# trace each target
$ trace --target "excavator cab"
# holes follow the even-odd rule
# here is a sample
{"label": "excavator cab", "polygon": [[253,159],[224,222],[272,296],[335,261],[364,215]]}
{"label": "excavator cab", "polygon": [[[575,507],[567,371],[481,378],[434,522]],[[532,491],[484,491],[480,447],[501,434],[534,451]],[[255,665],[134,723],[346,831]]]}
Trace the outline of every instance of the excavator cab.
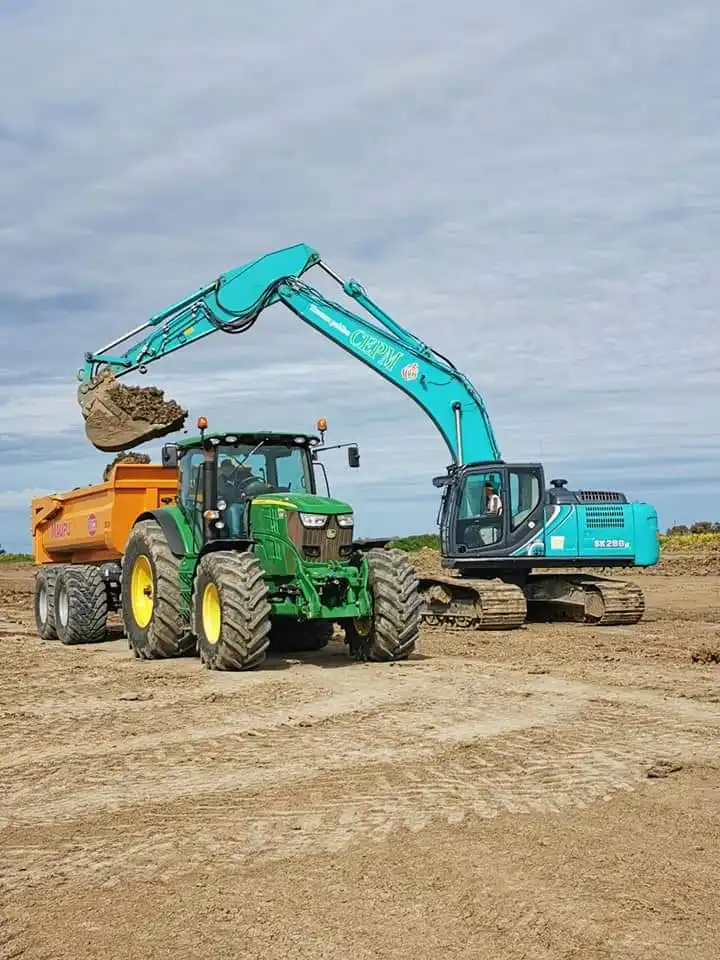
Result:
{"label": "excavator cab", "polygon": [[515,570],[529,571],[534,567],[603,565],[612,566],[651,565],[657,561],[657,514],[649,504],[630,501],[622,492],[602,490],[570,490],[565,479],[553,479],[546,488],[543,466],[538,463],[514,464],[493,462],[468,464],[449,469],[447,476],[435,478],[433,484],[444,489],[439,513],[444,566],[469,574]]}
{"label": "excavator cab", "polygon": [[513,554],[527,541],[535,538],[537,529],[542,529],[544,509],[544,472],[541,464],[521,464],[488,463],[468,465],[450,472],[447,477],[436,478],[436,485],[444,487],[441,509],[441,535],[444,553],[450,558],[488,560]]}

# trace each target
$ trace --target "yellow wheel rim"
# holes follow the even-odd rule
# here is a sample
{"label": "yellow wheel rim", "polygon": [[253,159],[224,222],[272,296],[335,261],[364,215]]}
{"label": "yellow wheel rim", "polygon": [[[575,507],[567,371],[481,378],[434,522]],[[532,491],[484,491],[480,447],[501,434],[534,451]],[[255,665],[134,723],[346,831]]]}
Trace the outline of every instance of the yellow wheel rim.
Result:
{"label": "yellow wheel rim", "polygon": [[220,638],[221,626],[221,606],[219,592],[217,586],[213,583],[208,583],[205,587],[202,599],[202,622],[203,630],[206,640],[211,644],[216,644]]}
{"label": "yellow wheel rim", "polygon": [[372,618],[353,618],[353,626],[358,635],[362,637],[366,637],[371,633],[372,627]]}
{"label": "yellow wheel rim", "polygon": [[131,581],[131,604],[133,616],[138,626],[144,629],[150,621],[153,613],[154,604],[152,568],[147,557],[143,555],[137,558],[132,568]]}

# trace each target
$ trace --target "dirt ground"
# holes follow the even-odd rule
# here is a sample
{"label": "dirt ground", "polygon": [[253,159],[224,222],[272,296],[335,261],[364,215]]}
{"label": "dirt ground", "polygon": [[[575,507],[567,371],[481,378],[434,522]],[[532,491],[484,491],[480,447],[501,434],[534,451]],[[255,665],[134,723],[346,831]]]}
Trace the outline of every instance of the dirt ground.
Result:
{"label": "dirt ground", "polygon": [[667,568],[674,576],[639,576],[649,601],[645,620],[631,629],[537,624],[506,635],[423,630],[421,651],[405,664],[351,664],[341,644],[290,660],[275,658],[255,674],[210,674],[194,659],[147,663],[134,660],[122,638],[81,649],[40,642],[32,625],[31,569],[0,565],[0,897],[0,959],[18,958],[248,958],[305,960],[470,958],[478,960],[716,959],[720,937],[720,663],[720,575],[690,576],[687,564]]}

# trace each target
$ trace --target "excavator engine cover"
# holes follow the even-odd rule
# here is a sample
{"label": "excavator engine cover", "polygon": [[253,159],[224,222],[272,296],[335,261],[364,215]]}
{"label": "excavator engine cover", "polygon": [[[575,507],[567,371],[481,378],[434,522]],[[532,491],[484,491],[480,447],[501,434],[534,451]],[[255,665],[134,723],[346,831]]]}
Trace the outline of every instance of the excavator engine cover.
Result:
{"label": "excavator engine cover", "polygon": [[109,370],[105,370],[89,384],[83,384],[79,387],[77,396],[85,423],[86,436],[97,449],[106,452],[123,451],[153,439],[159,438],[182,428],[189,413],[174,400],[165,400],[163,391],[155,387],[135,387],[121,385]]}

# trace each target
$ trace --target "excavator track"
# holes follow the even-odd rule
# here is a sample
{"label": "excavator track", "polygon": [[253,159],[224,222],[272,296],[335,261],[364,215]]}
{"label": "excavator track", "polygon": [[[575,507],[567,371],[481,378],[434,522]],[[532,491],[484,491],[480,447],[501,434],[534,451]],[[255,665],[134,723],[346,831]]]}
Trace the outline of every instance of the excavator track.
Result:
{"label": "excavator track", "polygon": [[431,625],[445,625],[462,629],[485,630],[510,630],[520,628],[526,620],[527,606],[524,594],[520,587],[500,580],[472,580],[450,577],[419,577],[419,586],[424,602],[421,615],[423,621]]}
{"label": "excavator track", "polygon": [[569,620],[591,623],[598,626],[631,625],[637,623],[642,619],[645,609],[645,600],[641,588],[630,582],[584,574],[543,574],[531,574],[525,591],[527,600],[529,619],[546,621]]}

